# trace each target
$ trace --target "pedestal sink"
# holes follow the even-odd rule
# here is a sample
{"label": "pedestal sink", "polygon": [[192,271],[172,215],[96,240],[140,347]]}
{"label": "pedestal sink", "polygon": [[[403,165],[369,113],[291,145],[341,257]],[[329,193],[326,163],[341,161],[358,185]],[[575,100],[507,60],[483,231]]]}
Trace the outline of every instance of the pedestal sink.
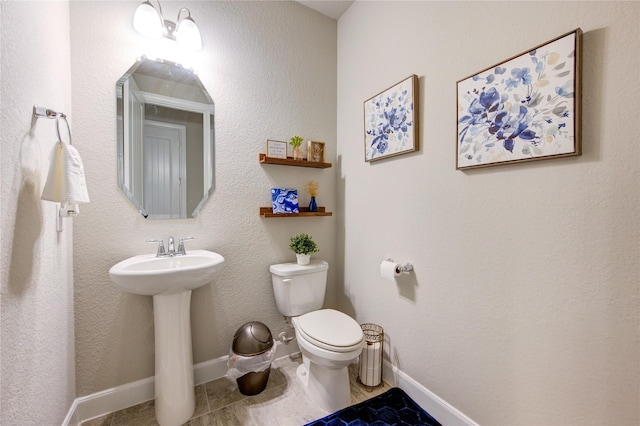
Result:
{"label": "pedestal sink", "polygon": [[204,250],[190,250],[186,255],[158,257],[152,254],[134,256],[116,264],[109,271],[112,281],[124,291],[135,294],[153,296],[155,336],[155,401],[156,419],[161,426],[176,426],[184,423],[194,414],[195,402],[190,314],[190,298],[193,290],[211,282],[216,271],[224,261],[224,257],[217,253]]}

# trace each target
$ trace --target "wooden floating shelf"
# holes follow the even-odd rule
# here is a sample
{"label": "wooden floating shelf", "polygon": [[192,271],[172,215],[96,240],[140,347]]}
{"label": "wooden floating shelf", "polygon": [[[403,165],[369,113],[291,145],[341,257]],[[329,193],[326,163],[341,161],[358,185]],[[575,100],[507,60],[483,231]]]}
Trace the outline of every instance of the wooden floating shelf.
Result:
{"label": "wooden floating shelf", "polygon": [[272,207],[260,207],[260,216],[265,218],[280,217],[304,217],[327,216],[332,216],[332,212],[326,212],[325,207],[318,207],[318,211],[314,212],[309,211],[309,207],[299,207],[300,213],[273,213]]}
{"label": "wooden floating shelf", "polygon": [[318,162],[313,162],[305,160],[295,160],[291,157],[287,157],[287,159],[273,158],[268,157],[263,153],[259,153],[259,162],[265,164],[271,164],[293,166],[303,167],[320,168],[328,168],[332,167],[332,163]]}

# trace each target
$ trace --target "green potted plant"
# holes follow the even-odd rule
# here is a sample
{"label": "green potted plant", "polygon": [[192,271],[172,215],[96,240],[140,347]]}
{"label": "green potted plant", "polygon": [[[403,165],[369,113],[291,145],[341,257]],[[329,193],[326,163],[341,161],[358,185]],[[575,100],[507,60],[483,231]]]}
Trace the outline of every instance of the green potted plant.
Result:
{"label": "green potted plant", "polygon": [[296,253],[297,263],[301,265],[305,265],[309,264],[310,260],[311,254],[315,253],[319,251],[317,244],[313,240],[311,236],[305,233],[299,233],[291,237],[289,248]]}
{"label": "green potted plant", "polygon": [[293,158],[296,160],[300,159],[301,161],[303,158],[302,152],[300,148],[300,147],[303,141],[303,138],[299,136],[295,136],[290,139],[290,140],[289,144],[292,146],[293,150]]}

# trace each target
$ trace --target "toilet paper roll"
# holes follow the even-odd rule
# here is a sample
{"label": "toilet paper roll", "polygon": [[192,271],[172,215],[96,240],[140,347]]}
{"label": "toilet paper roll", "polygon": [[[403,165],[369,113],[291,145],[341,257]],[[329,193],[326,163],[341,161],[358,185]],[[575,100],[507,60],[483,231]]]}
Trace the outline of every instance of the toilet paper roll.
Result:
{"label": "toilet paper roll", "polygon": [[380,271],[381,277],[395,282],[395,278],[400,274],[400,264],[390,261],[383,261],[380,265]]}
{"label": "toilet paper roll", "polygon": [[377,342],[372,344],[368,343],[363,347],[359,362],[359,374],[358,376],[361,382],[366,386],[377,386],[381,383],[382,377],[382,342]]}

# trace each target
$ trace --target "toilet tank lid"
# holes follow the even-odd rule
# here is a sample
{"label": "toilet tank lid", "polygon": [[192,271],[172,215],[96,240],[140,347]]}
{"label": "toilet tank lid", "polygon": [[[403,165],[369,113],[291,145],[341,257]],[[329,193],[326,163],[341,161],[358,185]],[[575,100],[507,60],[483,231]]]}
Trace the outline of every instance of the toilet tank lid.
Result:
{"label": "toilet tank lid", "polygon": [[275,264],[270,266],[270,272],[278,276],[285,277],[295,276],[315,273],[328,270],[328,264],[326,261],[318,259],[312,259],[308,265],[300,265],[294,262],[290,263]]}

